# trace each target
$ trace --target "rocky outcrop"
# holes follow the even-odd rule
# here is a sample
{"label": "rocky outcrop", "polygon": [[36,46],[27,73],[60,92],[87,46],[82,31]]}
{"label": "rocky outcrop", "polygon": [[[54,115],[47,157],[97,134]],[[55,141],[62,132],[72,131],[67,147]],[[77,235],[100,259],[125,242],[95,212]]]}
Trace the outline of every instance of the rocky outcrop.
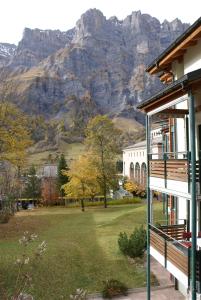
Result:
{"label": "rocky outcrop", "polygon": [[0,67],[3,67],[4,66],[9,62],[10,58],[14,56],[15,51],[17,47],[16,45],[7,43],[0,43]]}
{"label": "rocky outcrop", "polygon": [[[180,34],[189,26],[177,19],[171,22],[165,20],[162,24],[155,18],[147,14],[143,14],[139,11],[133,13],[121,21],[114,17],[107,19],[98,9],[91,9],[82,15],[73,29],[65,32],[54,30],[25,29],[22,40],[4,68],[6,72],[6,81],[11,83],[11,92],[6,94],[27,112],[37,114],[43,114],[49,117],[59,118],[64,115],[71,119],[73,110],[76,114],[85,116],[100,113],[106,113],[112,117],[121,116],[143,120],[136,111],[136,105],[162,86],[157,78],[144,73],[147,65]],[[0,93],[5,95],[4,85],[0,85]]]}
{"label": "rocky outcrop", "polygon": [[12,67],[21,66],[28,68],[32,67],[36,65],[41,61],[58,50],[65,47],[69,45],[74,35],[74,30],[70,30],[66,32],[62,32],[59,30],[47,30],[33,29],[25,28],[24,31],[22,40],[20,41],[16,50],[10,62]]}

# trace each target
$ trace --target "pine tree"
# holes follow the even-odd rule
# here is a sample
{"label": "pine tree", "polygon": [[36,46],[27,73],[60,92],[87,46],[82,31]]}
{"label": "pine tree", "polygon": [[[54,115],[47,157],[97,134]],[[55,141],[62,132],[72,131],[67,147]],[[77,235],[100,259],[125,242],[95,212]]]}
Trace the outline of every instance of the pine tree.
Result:
{"label": "pine tree", "polygon": [[66,160],[64,154],[61,154],[60,158],[59,158],[57,171],[58,175],[58,187],[61,197],[65,196],[64,195],[64,193],[63,189],[60,188],[69,181],[69,180],[68,176],[64,175],[63,172],[64,171],[68,171],[68,168]]}
{"label": "pine tree", "polygon": [[25,190],[25,196],[33,200],[37,200],[40,196],[41,192],[41,185],[40,178],[37,176],[35,167],[32,165],[29,170],[28,172],[26,185]]}

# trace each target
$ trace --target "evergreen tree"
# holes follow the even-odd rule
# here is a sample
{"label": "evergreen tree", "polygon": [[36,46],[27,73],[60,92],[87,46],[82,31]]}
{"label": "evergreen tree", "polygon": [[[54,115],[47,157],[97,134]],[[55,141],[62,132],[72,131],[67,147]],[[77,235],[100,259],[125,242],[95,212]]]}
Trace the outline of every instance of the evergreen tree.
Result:
{"label": "evergreen tree", "polygon": [[64,154],[61,154],[60,158],[59,159],[57,171],[58,175],[58,187],[61,197],[65,196],[64,195],[64,193],[63,189],[60,188],[69,181],[69,180],[68,176],[64,175],[63,172],[63,171],[67,171],[69,170],[67,164]]}
{"label": "evergreen tree", "polygon": [[32,165],[29,170],[28,172],[26,185],[25,190],[25,196],[33,200],[37,200],[40,196],[41,192],[41,183],[40,178],[37,177],[36,170],[34,166]]}

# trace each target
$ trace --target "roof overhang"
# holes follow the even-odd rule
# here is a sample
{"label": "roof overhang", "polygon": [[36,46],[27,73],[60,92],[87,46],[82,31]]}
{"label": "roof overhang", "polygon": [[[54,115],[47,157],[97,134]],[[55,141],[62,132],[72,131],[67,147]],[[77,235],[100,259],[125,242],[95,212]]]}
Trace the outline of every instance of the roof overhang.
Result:
{"label": "roof overhang", "polygon": [[201,69],[197,70],[189,73],[183,76],[183,77],[169,85],[150,98],[141,103],[137,108],[142,111],[147,113],[155,109],[160,106],[165,104],[186,94],[188,90],[196,88],[199,86],[200,88],[201,76]]}
{"label": "roof overhang", "polygon": [[183,56],[187,49],[192,46],[196,45],[197,41],[201,38],[201,17],[191,26],[181,35],[163,52],[147,67],[146,71],[150,74],[154,74],[160,72],[160,71],[169,70],[171,65],[172,61],[176,59],[180,60]]}

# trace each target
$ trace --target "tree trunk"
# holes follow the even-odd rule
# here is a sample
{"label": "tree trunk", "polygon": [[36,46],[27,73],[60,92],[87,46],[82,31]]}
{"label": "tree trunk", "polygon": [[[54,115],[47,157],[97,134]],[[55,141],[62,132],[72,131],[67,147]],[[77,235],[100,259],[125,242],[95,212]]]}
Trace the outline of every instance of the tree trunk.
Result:
{"label": "tree trunk", "polygon": [[81,199],[81,206],[83,213],[85,210],[84,203],[84,199]]}
{"label": "tree trunk", "polygon": [[107,197],[106,184],[104,187],[104,208],[107,208]]}
{"label": "tree trunk", "polygon": [[107,185],[106,181],[107,181],[105,173],[105,166],[104,155],[103,150],[102,148],[101,155],[102,170],[103,180],[103,186],[104,202],[104,208],[107,208],[107,200],[106,196],[107,192]]}

